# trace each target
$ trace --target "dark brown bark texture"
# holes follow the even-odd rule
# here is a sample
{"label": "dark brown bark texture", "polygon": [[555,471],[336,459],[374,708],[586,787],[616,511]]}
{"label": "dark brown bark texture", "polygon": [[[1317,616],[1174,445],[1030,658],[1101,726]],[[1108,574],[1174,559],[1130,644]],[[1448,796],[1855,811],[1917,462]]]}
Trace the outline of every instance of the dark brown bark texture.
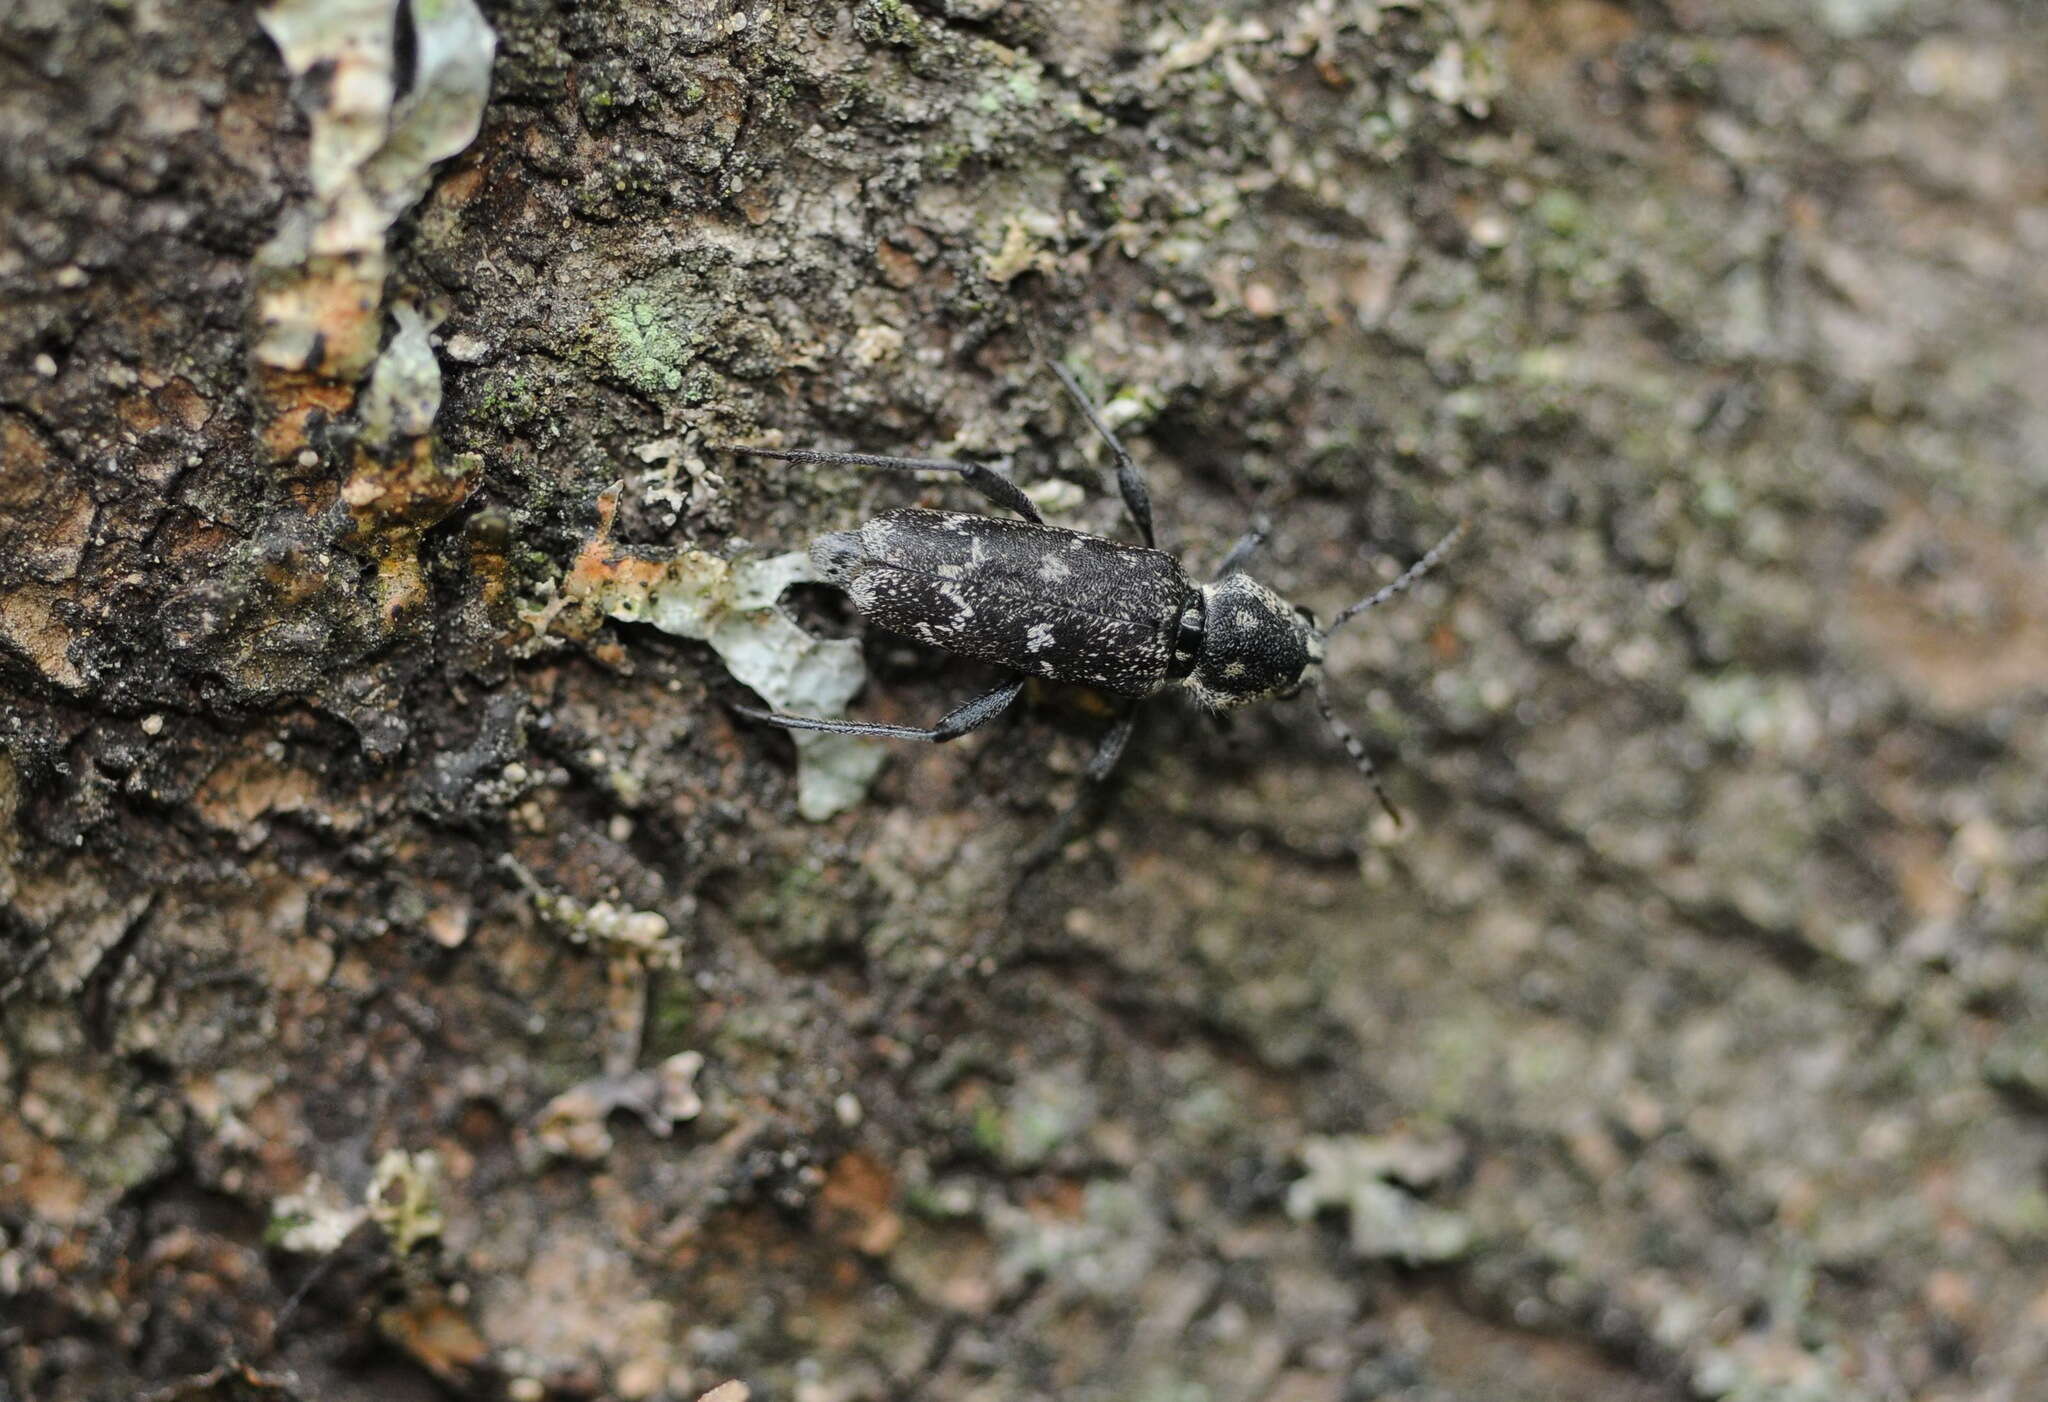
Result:
{"label": "dark brown bark texture", "polygon": [[[2048,11],[2022,0],[1313,0],[1248,8],[1045,0],[499,2],[482,130],[365,247],[324,260],[276,239],[320,199],[322,126],[363,94],[354,58],[288,66],[254,5],[12,1],[0,27],[0,1399],[689,1398],[728,1378],[769,1399],[2020,1399],[2048,1394]],[[721,441],[1003,459],[1062,525],[1125,534],[1103,452],[1035,358],[1040,344],[1097,393],[1149,474],[1165,545],[1204,573],[1257,510],[1277,527],[1254,572],[1327,618],[1469,515],[1475,530],[1446,571],[1333,643],[1330,681],[1411,818],[1395,829],[1305,701],[1246,711],[1227,735],[1181,705],[1154,706],[1098,813],[1038,875],[1019,877],[1113,713],[1088,692],[1033,686],[1011,717],[957,745],[895,748],[858,802],[808,821],[791,739],[740,719],[730,636],[676,625],[663,602],[896,504],[970,505],[956,486],[731,458]],[[927,725],[995,676],[868,629],[816,586],[788,596],[803,628],[865,649],[857,716]],[[400,105],[423,77],[441,4],[408,9],[395,44]]]}

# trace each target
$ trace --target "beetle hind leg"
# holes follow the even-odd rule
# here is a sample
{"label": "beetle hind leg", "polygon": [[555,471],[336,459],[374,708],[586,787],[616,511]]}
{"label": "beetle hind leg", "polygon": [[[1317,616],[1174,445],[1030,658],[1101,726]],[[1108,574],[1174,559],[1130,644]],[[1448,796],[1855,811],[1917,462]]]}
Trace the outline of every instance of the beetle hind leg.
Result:
{"label": "beetle hind leg", "polygon": [[808,449],[773,449],[732,445],[717,445],[735,454],[815,465],[856,466],[903,472],[934,471],[954,474],[995,506],[1012,511],[1035,524],[1045,524],[1036,506],[1018,485],[985,464],[950,460],[901,458],[868,454]]}
{"label": "beetle hind leg", "polygon": [[733,707],[738,713],[762,722],[787,729],[944,743],[987,724],[1007,709],[1021,692],[1026,679],[1020,676],[968,701],[947,714],[933,727],[912,727],[787,715],[743,706]]}

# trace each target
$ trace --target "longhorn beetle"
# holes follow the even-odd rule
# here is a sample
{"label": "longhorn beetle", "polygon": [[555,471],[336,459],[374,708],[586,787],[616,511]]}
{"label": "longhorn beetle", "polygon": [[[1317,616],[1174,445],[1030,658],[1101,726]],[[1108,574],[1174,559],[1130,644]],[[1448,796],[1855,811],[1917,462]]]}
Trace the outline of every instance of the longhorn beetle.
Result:
{"label": "longhorn beetle", "polygon": [[[1392,582],[1337,614],[1327,629],[1239,568],[1266,535],[1257,522],[1229,551],[1209,585],[1195,586],[1175,559],[1155,547],[1149,492],[1140,470],[1066,368],[1047,363],[1114,456],[1119,490],[1144,547],[1048,525],[1023,490],[985,464],[818,450],[729,446],[734,453],[813,465],[844,465],[892,471],[949,473],[1022,520],[916,508],[890,510],[852,531],[828,533],[812,543],[811,557],[825,579],[847,591],[860,614],[892,632],[1011,669],[1018,675],[963,704],[928,728],[802,717],[735,706],[746,717],[786,728],[944,743],[990,722],[1016,700],[1028,675],[1088,685],[1123,696],[1145,699],[1179,683],[1201,704],[1219,712],[1312,687],[1319,712],[1396,822],[1401,821],[1359,739],[1336,715],[1321,677],[1325,638],[1339,626],[1405,591],[1434,568],[1467,528],[1463,522]],[[1106,779],[1123,753],[1139,712],[1132,706],[1107,731],[1085,772],[1091,783]]]}

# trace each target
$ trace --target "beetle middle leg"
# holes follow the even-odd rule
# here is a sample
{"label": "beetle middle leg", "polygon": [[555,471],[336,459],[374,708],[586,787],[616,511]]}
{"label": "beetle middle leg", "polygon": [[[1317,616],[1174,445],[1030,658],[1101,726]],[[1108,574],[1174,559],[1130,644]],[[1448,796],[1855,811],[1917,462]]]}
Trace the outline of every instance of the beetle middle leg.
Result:
{"label": "beetle middle leg", "polygon": [[856,453],[806,449],[773,449],[733,445],[720,445],[731,453],[815,465],[842,465],[870,467],[893,471],[935,471],[955,474],[994,505],[1011,511],[1036,524],[1045,524],[1035,504],[1016,484],[985,464],[947,460],[900,458]]}
{"label": "beetle middle leg", "polygon": [[1100,415],[1095,406],[1069,372],[1057,361],[1047,360],[1049,365],[1092,426],[1108,445],[1115,457],[1119,489],[1129,514],[1137,528],[1146,547],[1156,546],[1149,492],[1142,472]]}
{"label": "beetle middle leg", "polygon": [[794,716],[742,706],[733,707],[739,714],[782,728],[944,743],[985,725],[1009,707],[1021,692],[1026,679],[1020,676],[968,701],[946,715],[934,726],[927,728]]}

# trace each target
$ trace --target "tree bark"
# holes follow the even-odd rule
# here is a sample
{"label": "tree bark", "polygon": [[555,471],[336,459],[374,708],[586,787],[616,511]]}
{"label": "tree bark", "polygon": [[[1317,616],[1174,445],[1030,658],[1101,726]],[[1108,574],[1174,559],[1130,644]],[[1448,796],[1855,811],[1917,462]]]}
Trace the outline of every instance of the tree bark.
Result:
{"label": "tree bark", "polygon": [[[2048,1396],[2048,393],[2048,15],[2027,3],[1327,0],[1261,9],[1033,0],[574,4],[441,2],[18,4],[0,14],[0,1402],[113,1398],[692,1397],[729,1378],[770,1399],[1975,1398]],[[802,751],[729,709],[808,686],[869,719],[929,725],[994,675],[862,627],[827,589],[781,590],[811,538],[909,500],[973,509],[955,487],[730,457],[732,441],[1004,460],[1059,524],[1128,538],[1105,458],[1039,354],[1087,383],[1148,473],[1163,544],[1205,575],[1255,512],[1276,525],[1253,573],[1328,618],[1471,516],[1472,538],[1427,585],[1336,637],[1330,686],[1410,816],[1396,828],[1302,700],[1246,711],[1227,735],[1176,702],[1151,706],[1118,778],[1043,870],[1025,870],[1114,714],[1091,693],[1035,685],[1005,721],[950,746]]]}

